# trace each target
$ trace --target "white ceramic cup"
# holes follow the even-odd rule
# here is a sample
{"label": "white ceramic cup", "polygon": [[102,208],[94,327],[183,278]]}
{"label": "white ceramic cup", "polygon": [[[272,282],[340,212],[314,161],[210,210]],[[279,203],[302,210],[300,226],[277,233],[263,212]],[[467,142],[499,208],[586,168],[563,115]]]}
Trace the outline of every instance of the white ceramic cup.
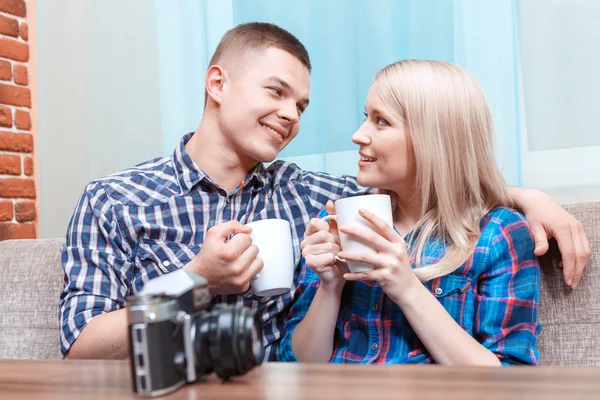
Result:
{"label": "white ceramic cup", "polygon": [[259,251],[257,257],[263,261],[264,265],[260,273],[255,276],[251,283],[254,293],[259,296],[274,296],[283,294],[289,292],[292,288],[294,273],[294,263],[291,226],[289,221],[281,219],[267,219],[249,223],[245,225],[252,228],[250,235],[254,244],[258,247]]}
{"label": "white ceramic cup", "polygon": [[[360,226],[372,229],[370,223],[358,214],[359,209],[366,209],[385,221],[391,226],[393,226],[393,220],[390,195],[367,195],[345,198],[335,201],[336,214],[326,216],[322,219],[327,220],[333,219],[337,221],[338,227],[343,226]],[[342,250],[356,252],[376,253],[376,250],[372,248],[362,241],[356,239],[341,232],[339,233]],[[336,256],[337,260],[347,263],[351,272],[356,273],[369,271],[373,269],[372,265],[361,261],[343,260]]]}

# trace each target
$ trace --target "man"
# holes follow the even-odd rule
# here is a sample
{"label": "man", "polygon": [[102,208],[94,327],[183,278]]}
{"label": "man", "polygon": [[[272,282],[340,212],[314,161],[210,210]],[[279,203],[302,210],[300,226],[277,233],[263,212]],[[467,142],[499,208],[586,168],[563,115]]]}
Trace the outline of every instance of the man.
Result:
{"label": "man", "polygon": [[[256,247],[251,244],[247,222],[268,218],[284,218],[292,223],[295,263],[300,261],[300,242],[309,219],[320,211],[328,200],[368,192],[351,177],[339,177],[303,171],[292,163],[276,162],[267,169],[262,163],[273,161],[277,155],[298,133],[302,113],[309,103],[310,61],[305,48],[292,34],[272,24],[253,23],[240,25],[226,33],[217,48],[205,77],[206,89],[205,112],[196,133],[185,135],[172,156],[152,160],[125,171],[92,182],[85,189],[69,225],[62,257],[65,274],[65,286],[60,299],[61,350],[67,358],[125,358],[128,354],[125,296],[138,292],[149,279],[179,268],[185,268],[206,278],[215,296],[213,301],[248,305],[261,313],[265,337],[266,359],[276,359],[277,345],[293,294],[267,298],[256,297],[249,288],[250,279],[263,267]],[[537,191],[512,189],[513,198],[526,214],[535,230],[540,254],[547,250],[547,235],[555,233],[565,255],[565,280],[574,288],[589,257],[589,247],[581,226],[545,195]]]}

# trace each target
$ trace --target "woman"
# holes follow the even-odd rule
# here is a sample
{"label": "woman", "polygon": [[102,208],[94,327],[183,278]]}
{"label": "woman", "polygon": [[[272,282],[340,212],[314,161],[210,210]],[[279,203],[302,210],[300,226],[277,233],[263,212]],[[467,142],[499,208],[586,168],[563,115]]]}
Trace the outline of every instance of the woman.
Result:
{"label": "woman", "polygon": [[[319,218],[336,212],[331,203],[307,228],[302,246],[305,261],[291,314],[278,352],[282,361],[308,361],[364,363],[427,363],[493,365],[537,364],[536,340],[540,330],[537,320],[540,275],[530,228],[523,216],[511,208],[504,181],[494,161],[492,147],[492,119],[483,92],[473,77],[460,67],[444,62],[409,60],[390,65],[377,74],[366,100],[366,120],[351,140],[360,146],[358,181],[361,185],[375,187],[392,197],[394,226],[390,226],[364,209],[360,215],[372,224],[373,230],[340,226],[339,231],[367,242],[377,250],[377,254],[355,253],[341,250],[335,222],[329,225]],[[366,261],[375,267],[371,272],[348,274],[346,265],[336,260],[336,254],[340,259]]]}

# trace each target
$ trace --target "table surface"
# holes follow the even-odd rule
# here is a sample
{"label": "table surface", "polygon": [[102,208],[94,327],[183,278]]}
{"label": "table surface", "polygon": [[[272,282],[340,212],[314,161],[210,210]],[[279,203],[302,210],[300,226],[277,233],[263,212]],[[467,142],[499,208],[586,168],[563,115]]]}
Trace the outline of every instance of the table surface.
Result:
{"label": "table surface", "polygon": [[[402,398],[419,399],[475,399],[479,400],[500,399],[600,399],[600,368],[515,367],[505,368],[459,367],[445,367],[430,365],[396,365],[390,366],[266,363],[243,376],[222,384],[213,374],[201,382],[189,384],[162,398],[173,399],[281,399],[285,400],[304,399],[398,399]],[[125,361],[17,360],[0,360],[0,399],[128,399],[139,398],[132,392],[129,363]]]}

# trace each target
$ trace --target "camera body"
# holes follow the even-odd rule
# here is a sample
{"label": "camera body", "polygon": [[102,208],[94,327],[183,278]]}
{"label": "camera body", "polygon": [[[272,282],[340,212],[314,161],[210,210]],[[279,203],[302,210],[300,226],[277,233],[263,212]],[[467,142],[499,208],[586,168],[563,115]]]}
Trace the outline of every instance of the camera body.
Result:
{"label": "camera body", "polygon": [[260,318],[250,309],[242,306],[216,305],[211,309],[212,296],[205,279],[188,271],[178,270],[149,281],[138,294],[127,298],[131,371],[134,392],[142,396],[161,396],[176,390],[180,387],[214,371],[224,380],[245,373],[262,362],[264,351]]}

